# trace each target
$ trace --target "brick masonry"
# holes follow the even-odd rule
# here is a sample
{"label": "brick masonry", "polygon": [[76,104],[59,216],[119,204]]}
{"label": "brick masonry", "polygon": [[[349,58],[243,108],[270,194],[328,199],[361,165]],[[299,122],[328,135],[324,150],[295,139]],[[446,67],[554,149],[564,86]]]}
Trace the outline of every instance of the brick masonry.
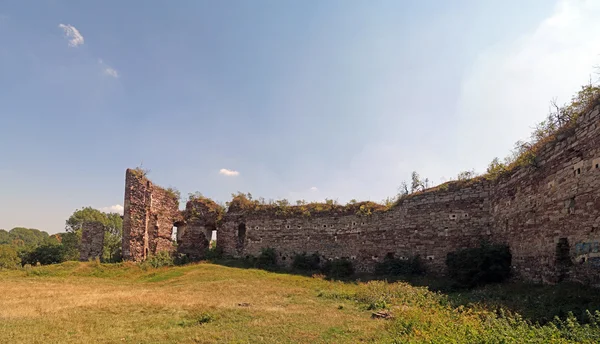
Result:
{"label": "brick masonry", "polygon": [[[358,271],[372,271],[376,263],[391,254],[397,257],[422,256],[432,273],[445,273],[445,256],[452,251],[477,245],[483,240],[508,244],[512,252],[515,275],[526,280],[551,283],[566,279],[596,284],[600,282],[600,106],[580,117],[575,126],[544,146],[538,153],[533,164],[521,167],[493,181],[484,179],[454,183],[407,197],[389,210],[370,214],[325,212],[306,215],[286,215],[231,207],[218,224],[213,215],[205,216],[201,205],[188,203],[184,212],[176,214],[177,203],[164,197],[164,190],[153,185],[145,177],[139,178],[128,170],[126,179],[123,251],[125,259],[142,260],[146,255],[143,250],[148,247],[151,253],[170,249],[168,240],[173,224],[179,221],[178,243],[180,252],[198,258],[202,257],[210,239],[210,231],[218,229],[218,245],[227,254],[238,257],[257,256],[264,247],[276,248],[280,264],[289,264],[296,253],[318,253],[323,259],[346,258],[352,260]],[[191,209],[198,209],[193,217]]]}

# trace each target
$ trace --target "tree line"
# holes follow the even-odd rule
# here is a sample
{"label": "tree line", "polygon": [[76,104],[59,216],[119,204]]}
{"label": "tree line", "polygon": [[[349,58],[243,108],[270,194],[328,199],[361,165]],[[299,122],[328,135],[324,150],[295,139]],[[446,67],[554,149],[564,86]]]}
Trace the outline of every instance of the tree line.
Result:
{"label": "tree line", "polygon": [[18,227],[8,230],[0,229],[0,269],[14,269],[28,264],[33,265],[39,264],[44,265],[79,259],[79,250],[81,243],[82,228],[84,222],[95,221],[102,223],[105,227],[105,234],[103,251],[101,259],[104,262],[116,262],[121,260],[122,216],[116,213],[106,213],[90,207],[84,207],[75,211],[66,221],[64,232],[51,235],[44,231],[32,228]]}

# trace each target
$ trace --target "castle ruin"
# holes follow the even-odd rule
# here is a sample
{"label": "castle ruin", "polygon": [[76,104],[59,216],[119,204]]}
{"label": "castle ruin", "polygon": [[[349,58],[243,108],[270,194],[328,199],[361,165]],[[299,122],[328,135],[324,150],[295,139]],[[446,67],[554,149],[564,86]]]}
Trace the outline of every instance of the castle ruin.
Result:
{"label": "castle ruin", "polygon": [[358,271],[370,272],[385,256],[408,257],[419,255],[425,259],[429,272],[444,274],[446,254],[460,249],[476,246],[483,241],[506,244],[510,247],[515,275],[524,280],[551,283],[566,279],[596,284],[600,283],[600,105],[579,118],[576,124],[542,147],[531,162],[492,180],[482,178],[453,182],[405,197],[390,209],[362,212],[360,206],[335,206],[309,214],[299,211],[280,212],[258,207],[242,207],[232,202],[225,213],[220,215],[211,201],[190,200],[184,211],[180,211],[177,196],[155,185],[137,170],[128,169],[126,174],[122,251],[124,260],[141,261],[158,252],[173,250],[172,240],[173,228],[177,227],[177,250],[194,259],[203,258],[214,230],[218,233],[217,245],[228,255],[236,257],[257,256],[263,248],[275,248],[281,265],[290,264],[295,254],[318,253],[322,259],[346,258],[352,260]]}

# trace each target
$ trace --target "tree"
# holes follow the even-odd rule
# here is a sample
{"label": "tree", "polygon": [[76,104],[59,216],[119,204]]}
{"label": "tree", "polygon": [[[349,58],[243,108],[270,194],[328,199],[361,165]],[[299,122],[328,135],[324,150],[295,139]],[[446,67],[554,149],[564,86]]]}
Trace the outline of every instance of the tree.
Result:
{"label": "tree", "polygon": [[38,246],[43,243],[49,238],[49,233],[35,229],[26,228],[22,227],[15,227],[9,231],[9,235],[10,243],[17,246],[34,247]]}
{"label": "tree", "polygon": [[83,223],[88,222],[99,222],[103,224],[106,230],[102,257],[103,261],[112,262],[120,260],[121,256],[122,220],[121,216],[116,213],[105,213],[90,207],[85,207],[75,211],[66,222],[65,228],[67,232],[62,235],[62,242],[65,252],[65,259],[70,260],[75,260],[79,258],[79,249],[81,242],[81,234]]}
{"label": "tree", "polygon": [[0,245],[0,269],[16,269],[20,264],[21,260],[18,255],[17,251],[9,245],[5,244]]}
{"label": "tree", "polygon": [[10,244],[11,240],[10,241],[10,236],[9,232],[3,229],[0,229],[0,244]]}
{"label": "tree", "polygon": [[411,193],[412,193],[425,190],[429,185],[429,181],[427,177],[423,180],[421,180],[419,174],[415,171],[413,171],[411,175]]}

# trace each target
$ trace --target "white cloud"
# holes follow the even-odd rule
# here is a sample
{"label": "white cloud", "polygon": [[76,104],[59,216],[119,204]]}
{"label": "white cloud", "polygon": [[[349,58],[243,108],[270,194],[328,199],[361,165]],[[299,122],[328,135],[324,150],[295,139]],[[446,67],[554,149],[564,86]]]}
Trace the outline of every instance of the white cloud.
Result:
{"label": "white cloud", "polygon": [[69,38],[69,46],[72,47],[76,47],[80,45],[84,44],[84,38],[81,34],[75,27],[71,25],[59,24],[59,28],[60,28],[64,31],[65,37]]}
{"label": "white cloud", "polygon": [[104,74],[105,74],[114,78],[118,78],[119,76],[118,72],[114,69],[111,67],[106,67],[104,70]]}
{"label": "white cloud", "polygon": [[318,191],[318,188],[314,186],[310,188],[310,191],[314,192]]}
{"label": "white cloud", "polygon": [[119,78],[119,74],[118,71],[110,66],[107,65],[102,59],[98,59],[98,62],[101,66],[103,70],[103,74],[115,78]]}
{"label": "white cloud", "polygon": [[479,171],[485,170],[485,162],[491,161],[494,156],[505,157],[516,140],[528,138],[533,125],[543,119],[547,115],[550,101],[555,97],[559,104],[567,103],[573,94],[579,90],[581,85],[586,84],[594,71],[593,67],[600,63],[600,8],[600,2],[592,0],[563,0],[558,2],[552,14],[537,25],[534,30],[521,36],[518,40],[495,46],[480,54],[463,81],[458,106],[459,119],[458,123],[459,152],[469,152],[469,154],[460,154],[460,164],[468,168],[474,167]]}
{"label": "white cloud", "polygon": [[223,168],[221,170],[220,168],[219,174],[221,174],[227,176],[238,176],[239,174],[239,172],[234,170],[231,170]]}
{"label": "white cloud", "polygon": [[106,213],[117,213],[123,215],[124,208],[122,205],[118,204],[110,206],[100,208],[99,210]]}

